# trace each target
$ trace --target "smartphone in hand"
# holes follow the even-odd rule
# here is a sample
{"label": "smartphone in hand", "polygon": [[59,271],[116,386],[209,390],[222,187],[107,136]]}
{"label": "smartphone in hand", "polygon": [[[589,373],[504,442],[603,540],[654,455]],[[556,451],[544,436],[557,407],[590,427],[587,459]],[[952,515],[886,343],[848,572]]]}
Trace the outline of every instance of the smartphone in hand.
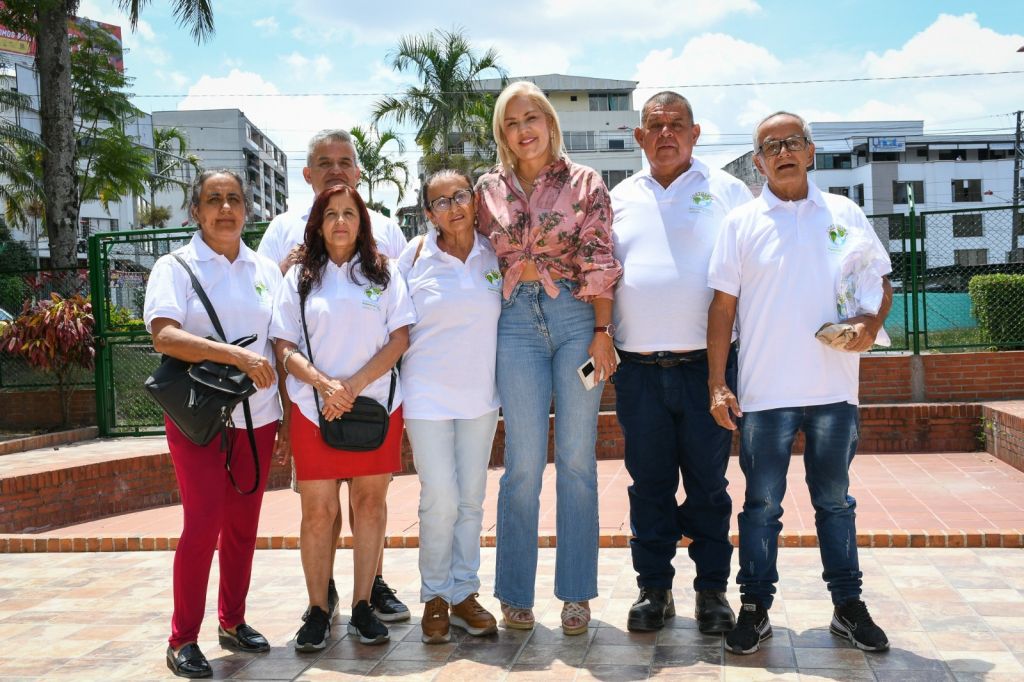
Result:
{"label": "smartphone in hand", "polygon": [[[587,390],[592,390],[597,385],[598,381],[604,381],[609,377],[596,377],[595,359],[591,356],[576,370],[583,384]],[[616,363],[622,362],[616,349],[615,353]]]}

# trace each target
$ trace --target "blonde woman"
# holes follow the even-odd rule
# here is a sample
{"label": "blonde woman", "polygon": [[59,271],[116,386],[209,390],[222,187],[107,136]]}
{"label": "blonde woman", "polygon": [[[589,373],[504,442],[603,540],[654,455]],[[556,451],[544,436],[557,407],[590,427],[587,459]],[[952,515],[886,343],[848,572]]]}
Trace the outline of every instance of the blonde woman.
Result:
{"label": "blonde woman", "polygon": [[[501,601],[504,626],[515,629],[533,628],[539,496],[547,455],[550,404],[554,398],[558,550],[556,555],[555,596],[564,602],[561,619],[565,635],[586,633],[590,619],[589,600],[597,596],[598,511],[595,450],[598,409],[604,381],[617,369],[611,325],[614,288],[622,272],[613,255],[610,230],[612,218],[608,193],[599,173],[566,158],[557,114],[541,90],[530,82],[518,82],[506,87],[496,102],[493,131],[501,164],[478,180],[476,188],[479,228],[495,249],[503,279],[503,303],[498,325],[496,378],[505,421],[505,470],[499,488],[495,596]],[[598,386],[587,391],[576,371],[592,356]]]}

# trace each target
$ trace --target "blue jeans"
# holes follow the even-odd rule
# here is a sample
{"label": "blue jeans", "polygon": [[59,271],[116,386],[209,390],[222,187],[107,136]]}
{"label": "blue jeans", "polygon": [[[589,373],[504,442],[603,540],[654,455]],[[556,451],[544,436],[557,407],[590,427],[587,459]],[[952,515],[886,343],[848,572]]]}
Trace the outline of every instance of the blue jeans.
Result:
{"label": "blue jeans", "polygon": [[[688,552],[697,572],[693,582],[694,590],[726,591],[733,548],[729,539],[732,505],[726,475],[733,433],[718,426],[709,412],[707,355],[669,367],[641,363],[625,358],[614,377],[617,413],[625,439],[625,465],[634,483],[629,487],[632,559],[639,587],[671,589],[675,572],[672,563],[678,542],[684,535],[692,539]],[[731,349],[726,372],[728,385],[736,387],[736,351]],[[675,501],[681,475],[686,497],[681,506]]]}
{"label": "blue jeans", "polygon": [[479,592],[480,539],[488,465],[499,411],[494,410],[474,419],[425,420],[407,419],[405,424],[421,486],[419,508],[420,535],[419,566],[421,577],[421,601],[426,602],[438,595],[450,604],[459,604],[472,594]]}
{"label": "blue jeans", "polygon": [[516,608],[533,607],[538,545],[539,496],[547,460],[550,404],[554,397],[555,411],[556,525],[557,541],[554,593],[562,601],[584,601],[597,596],[597,566],[599,531],[595,444],[602,383],[587,392],[575,370],[586,361],[593,336],[594,317],[592,306],[573,298],[570,282],[558,281],[559,297],[550,298],[539,282],[520,282],[503,305],[498,326],[496,378],[505,422],[505,471],[501,478],[498,499],[495,597]]}
{"label": "blue jeans", "polygon": [[857,550],[855,520],[856,500],[848,494],[849,470],[858,442],[859,419],[857,406],[842,403],[747,412],[740,420],[741,440],[740,464],[747,481],[743,511],[739,516],[739,572],[737,578],[743,603],[759,602],[766,608],[770,608],[778,579],[777,564],[778,535],[781,530],[782,502],[785,492],[792,446],[798,429],[804,431],[806,443],[804,455],[805,475],[815,513],[815,522],[825,580],[834,605],[860,596],[862,583]]}

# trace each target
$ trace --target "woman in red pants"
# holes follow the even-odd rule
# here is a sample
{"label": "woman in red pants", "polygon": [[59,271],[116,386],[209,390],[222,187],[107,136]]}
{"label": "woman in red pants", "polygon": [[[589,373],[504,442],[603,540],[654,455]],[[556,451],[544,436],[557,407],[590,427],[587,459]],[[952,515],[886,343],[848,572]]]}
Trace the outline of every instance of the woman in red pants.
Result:
{"label": "woman in red pants", "polygon": [[[147,284],[144,318],[156,351],[191,363],[209,360],[239,367],[252,379],[259,390],[249,398],[259,466],[260,486],[252,495],[238,492],[252,487],[256,471],[241,404],[232,416],[235,425],[243,425],[228,432],[232,447],[232,470],[238,489],[229,479],[220,437],[203,447],[190,442],[169,419],[165,419],[168,444],[180,490],[185,525],[175,553],[173,576],[174,609],[166,665],[178,676],[192,678],[209,677],[213,673],[197,642],[205,607],[208,580],[214,551],[219,546],[220,581],[218,611],[220,644],[243,653],[269,651],[269,642],[244,620],[261,503],[281,413],[273,356],[268,336],[274,293],[282,279],[277,265],[248,248],[240,239],[247,214],[247,195],[241,178],[230,170],[206,171],[197,180],[191,196],[191,215],[200,227],[189,244],[157,260]],[[258,339],[247,348],[212,340],[218,336],[203,304],[195,292],[189,275],[174,256],[182,257],[208,297],[229,341],[255,333]]]}

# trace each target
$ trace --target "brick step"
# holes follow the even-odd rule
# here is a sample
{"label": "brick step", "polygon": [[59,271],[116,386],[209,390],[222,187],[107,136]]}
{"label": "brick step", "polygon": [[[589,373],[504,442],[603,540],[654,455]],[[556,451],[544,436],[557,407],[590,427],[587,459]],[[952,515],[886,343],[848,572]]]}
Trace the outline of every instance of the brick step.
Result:
{"label": "brick step", "polygon": [[[87,444],[8,455],[0,459],[0,533],[38,532],[106,516],[177,503],[179,499],[172,464],[162,437],[95,441],[96,447]],[[983,440],[983,405],[974,403],[919,403],[891,405],[867,405],[860,408],[861,424],[860,453],[892,453],[967,452],[980,450],[985,442],[1005,443],[1011,465],[1019,460],[1020,431],[1010,423],[1005,425],[992,415],[986,421],[995,432]],[[623,437],[613,412],[600,413],[596,454],[598,460],[614,460],[623,458]],[[490,460],[491,467],[503,467],[504,449],[503,422],[499,422]],[[276,464],[271,470],[268,490],[287,487],[291,472]],[[403,447],[403,472],[415,471],[407,439]],[[998,403],[988,403],[991,414],[998,415]],[[549,461],[553,461],[553,430],[549,447]],[[802,452],[802,440],[798,440],[793,451]]]}

